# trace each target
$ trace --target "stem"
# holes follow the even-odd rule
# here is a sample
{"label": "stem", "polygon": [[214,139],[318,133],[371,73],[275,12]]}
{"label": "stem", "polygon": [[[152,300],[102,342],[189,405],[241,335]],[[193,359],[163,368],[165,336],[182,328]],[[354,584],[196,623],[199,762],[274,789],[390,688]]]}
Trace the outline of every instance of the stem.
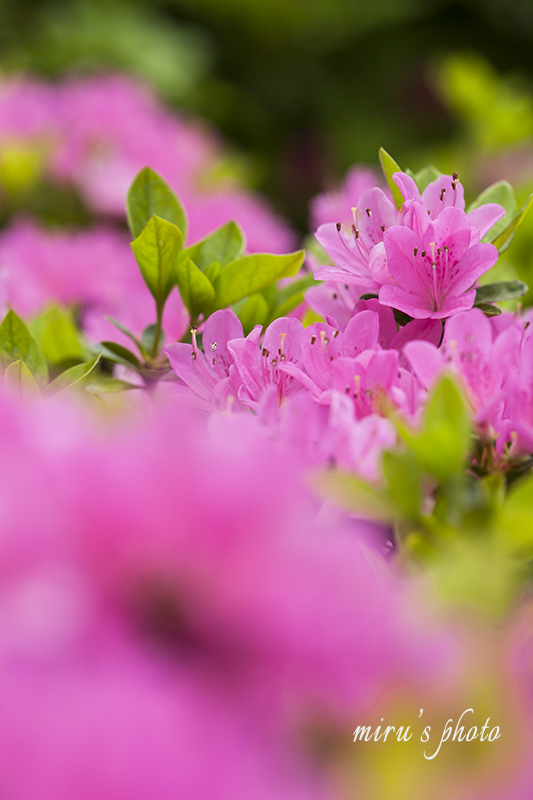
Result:
{"label": "stem", "polygon": [[159,345],[159,341],[161,336],[162,322],[162,309],[158,303],[157,310],[157,317],[153,343],[151,351],[151,358],[155,359],[158,353]]}

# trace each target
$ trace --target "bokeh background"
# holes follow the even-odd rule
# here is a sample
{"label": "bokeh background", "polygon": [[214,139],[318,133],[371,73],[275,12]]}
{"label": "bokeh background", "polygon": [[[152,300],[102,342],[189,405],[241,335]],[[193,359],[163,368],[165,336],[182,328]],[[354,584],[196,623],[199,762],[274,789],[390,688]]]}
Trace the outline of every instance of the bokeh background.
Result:
{"label": "bokeh background", "polygon": [[[238,169],[248,184],[267,193],[279,209],[304,231],[308,198],[326,185],[334,183],[348,166],[356,162],[374,162],[379,145],[393,151],[398,162],[418,169],[428,157],[444,169],[456,161],[476,189],[486,181],[482,155],[497,152],[502,158],[519,145],[529,150],[533,128],[533,111],[531,106],[533,10],[530,0],[344,0],[143,0],[65,0],[49,2],[3,0],[0,6],[0,66],[5,71],[31,71],[55,78],[66,73],[116,69],[128,71],[150,82],[169,105],[205,118],[222,132],[233,151],[232,169]],[[482,148],[481,162],[471,163],[471,148]],[[521,158],[520,179],[524,179],[524,162]]]}

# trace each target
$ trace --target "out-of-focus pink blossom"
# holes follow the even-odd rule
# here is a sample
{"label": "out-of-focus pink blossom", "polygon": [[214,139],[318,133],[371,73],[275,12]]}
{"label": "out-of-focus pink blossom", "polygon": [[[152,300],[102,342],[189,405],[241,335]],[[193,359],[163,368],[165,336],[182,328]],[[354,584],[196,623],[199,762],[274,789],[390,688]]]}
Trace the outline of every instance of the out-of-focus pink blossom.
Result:
{"label": "out-of-focus pink blossom", "polygon": [[[111,229],[102,227],[89,231],[81,230],[76,232],[46,231],[27,221],[20,221],[0,236],[0,304],[4,311],[9,307],[24,317],[38,314],[46,305],[58,303],[76,307],[83,327],[89,338],[95,341],[110,339],[128,344],[128,340],[103,316],[111,315],[139,336],[146,326],[154,322],[155,312],[153,299],[148,292],[132,253],[127,236]],[[174,341],[182,336],[187,324],[188,316],[177,291],[173,291],[166,306],[163,325],[169,339]]]}
{"label": "out-of-focus pink blossom", "polygon": [[311,230],[315,230],[320,226],[328,223],[340,221],[344,224],[351,224],[352,220],[351,208],[359,205],[359,199],[368,191],[375,187],[384,188],[380,183],[380,179],[373,169],[363,165],[355,165],[348,172],[339,190],[325,192],[313,198],[310,205],[310,220]]}

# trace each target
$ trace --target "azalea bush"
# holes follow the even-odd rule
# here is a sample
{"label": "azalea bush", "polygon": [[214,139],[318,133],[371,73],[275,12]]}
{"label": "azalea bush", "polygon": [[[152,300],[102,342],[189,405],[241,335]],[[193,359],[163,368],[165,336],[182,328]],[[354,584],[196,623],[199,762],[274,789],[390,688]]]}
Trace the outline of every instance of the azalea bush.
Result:
{"label": "azalea bush", "polygon": [[[218,148],[209,135],[177,119],[123,79],[105,81],[106,103],[93,84],[10,84],[2,98],[6,110],[0,142],[5,227],[0,237],[2,320],[0,327],[0,521],[0,788],[8,798],[68,799],[283,798],[528,798],[533,780],[531,562],[533,550],[533,345],[525,282],[492,278],[500,257],[520,231],[532,201],[519,205],[509,183],[496,182],[467,203],[461,177],[428,166],[414,174],[381,150],[382,176],[357,167],[340,191],[316,197],[311,209],[317,235],[301,250],[290,228],[237,182],[214,179]],[[59,224],[64,200],[79,211],[77,230]],[[467,710],[466,733],[445,736],[447,721],[457,724]],[[372,731],[391,725],[398,736],[355,735],[361,725]]]}

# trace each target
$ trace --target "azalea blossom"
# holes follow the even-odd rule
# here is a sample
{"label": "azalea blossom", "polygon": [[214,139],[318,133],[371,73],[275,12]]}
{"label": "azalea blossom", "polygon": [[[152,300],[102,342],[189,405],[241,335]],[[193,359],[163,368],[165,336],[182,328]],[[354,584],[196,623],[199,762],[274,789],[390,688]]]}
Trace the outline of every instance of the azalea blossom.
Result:
{"label": "azalea blossom", "polygon": [[406,226],[395,226],[384,233],[384,244],[387,260],[387,266],[393,281],[381,287],[379,294],[380,302],[398,309],[417,319],[441,319],[472,308],[475,300],[474,284],[478,278],[494,265],[498,257],[498,250],[491,244],[479,243],[471,245],[471,225],[465,213],[456,207],[447,207],[429,224],[422,236]]}

